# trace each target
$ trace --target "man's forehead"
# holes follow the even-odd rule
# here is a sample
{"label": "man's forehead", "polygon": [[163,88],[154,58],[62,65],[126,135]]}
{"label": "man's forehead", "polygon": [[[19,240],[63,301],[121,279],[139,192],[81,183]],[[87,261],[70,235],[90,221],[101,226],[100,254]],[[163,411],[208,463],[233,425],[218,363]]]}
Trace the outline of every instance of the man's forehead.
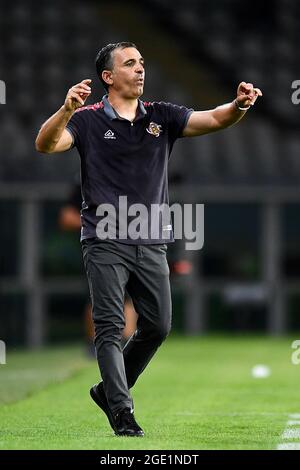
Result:
{"label": "man's forehead", "polygon": [[125,60],[134,59],[138,59],[142,58],[142,57],[139,51],[135,48],[131,47],[128,47],[123,49],[119,48],[114,51],[114,60],[118,63],[124,62]]}

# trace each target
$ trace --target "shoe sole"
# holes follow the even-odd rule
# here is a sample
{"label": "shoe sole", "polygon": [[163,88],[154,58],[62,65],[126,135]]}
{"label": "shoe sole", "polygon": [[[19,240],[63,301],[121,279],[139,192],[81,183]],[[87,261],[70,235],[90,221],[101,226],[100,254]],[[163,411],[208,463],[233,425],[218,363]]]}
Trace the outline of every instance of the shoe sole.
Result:
{"label": "shoe sole", "polygon": [[117,434],[117,431],[114,424],[113,416],[109,409],[107,407],[105,403],[100,399],[98,394],[95,391],[93,386],[90,390],[90,395],[93,400],[100,408],[105,414],[106,415],[110,425],[116,434]]}

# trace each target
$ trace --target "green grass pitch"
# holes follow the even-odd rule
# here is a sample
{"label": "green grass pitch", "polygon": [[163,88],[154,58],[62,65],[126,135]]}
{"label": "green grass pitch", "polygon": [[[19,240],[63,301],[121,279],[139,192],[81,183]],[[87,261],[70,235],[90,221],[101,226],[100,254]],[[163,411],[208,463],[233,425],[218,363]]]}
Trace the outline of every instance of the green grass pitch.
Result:
{"label": "green grass pitch", "polygon": [[[300,366],[291,364],[291,343],[295,338],[236,337],[214,336],[188,338],[171,336],[162,346],[139,380],[132,392],[135,404],[135,417],[146,433],[144,438],[115,437],[105,417],[89,397],[89,387],[98,380],[98,369],[95,361],[86,359],[80,346],[53,348],[36,353],[7,351],[7,365],[0,365],[0,449],[88,449],[109,450],[140,449],[144,450],[223,449],[275,449],[281,441],[290,414],[300,413]],[[266,378],[256,379],[251,376],[251,369],[256,364],[267,364],[271,369],[271,375]]]}

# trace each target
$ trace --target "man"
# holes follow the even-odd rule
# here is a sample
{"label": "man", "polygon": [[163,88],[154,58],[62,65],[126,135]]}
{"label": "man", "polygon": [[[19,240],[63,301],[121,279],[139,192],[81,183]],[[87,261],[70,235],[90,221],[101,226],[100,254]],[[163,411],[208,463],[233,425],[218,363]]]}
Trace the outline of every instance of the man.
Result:
{"label": "man", "polygon": [[[103,382],[91,388],[91,397],[106,414],[116,435],[143,436],[144,432],[135,421],[132,401],[129,390],[134,384],[170,331],[171,321],[171,302],[168,265],[166,258],[167,243],[174,241],[171,225],[164,222],[151,207],[168,204],[167,163],[176,138],[196,136],[223,129],[239,121],[262,93],[250,83],[242,82],[238,87],[236,99],[232,102],[207,111],[196,111],[168,103],[146,103],[139,99],[143,93],[145,73],[143,58],[134,43],[123,42],[108,45],[100,50],[96,59],[97,73],[107,93],[99,103],[84,107],[85,102],[91,92],[90,79],[86,79],[70,88],[62,107],[42,125],[36,140],[36,149],[41,152],[52,153],[69,150],[73,145],[77,147],[81,158],[82,191],[84,199],[81,215],[81,238],[84,260],[92,302],[97,358]],[[121,351],[121,335],[124,324],[123,304],[125,287],[129,293],[138,316],[136,333]],[[141,212],[138,223],[132,218],[137,204],[142,204],[147,210]],[[115,209],[115,219],[109,214],[110,206]],[[124,198],[129,209],[125,211]],[[137,234],[137,224],[142,230]]]}

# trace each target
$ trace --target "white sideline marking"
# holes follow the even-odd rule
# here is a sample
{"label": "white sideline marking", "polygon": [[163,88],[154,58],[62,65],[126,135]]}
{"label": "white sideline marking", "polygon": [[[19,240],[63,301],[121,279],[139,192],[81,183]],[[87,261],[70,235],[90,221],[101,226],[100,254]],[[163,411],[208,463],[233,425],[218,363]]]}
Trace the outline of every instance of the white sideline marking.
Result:
{"label": "white sideline marking", "polygon": [[[300,427],[295,428],[294,426],[297,425],[299,426],[300,422],[300,413],[291,413],[293,414],[289,414],[289,419],[287,422],[286,428],[283,433],[281,437],[282,440],[293,439],[300,439]],[[300,442],[291,442],[287,443],[282,443],[277,445],[277,450],[300,450]]]}
{"label": "white sideline marking", "polygon": [[289,428],[287,428],[284,432],[282,436],[283,439],[300,439],[300,428],[295,429]]}
{"label": "white sideline marking", "polygon": [[277,446],[277,450],[300,450],[300,443],[288,443],[284,444],[280,444]]}

